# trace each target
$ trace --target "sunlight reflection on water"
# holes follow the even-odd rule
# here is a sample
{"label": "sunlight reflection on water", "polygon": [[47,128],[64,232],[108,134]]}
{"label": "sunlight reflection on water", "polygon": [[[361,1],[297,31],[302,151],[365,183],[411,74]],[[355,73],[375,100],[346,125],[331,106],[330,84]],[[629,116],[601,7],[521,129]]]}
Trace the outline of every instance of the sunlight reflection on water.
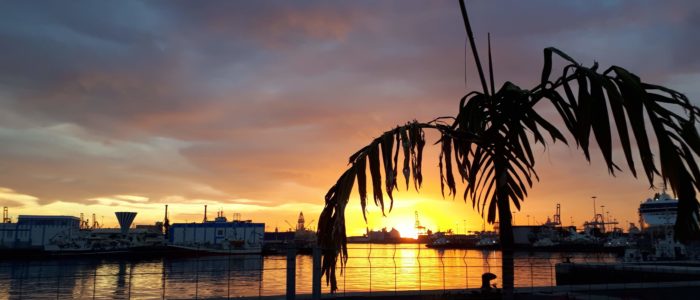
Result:
{"label": "sunlight reflection on water", "polygon": [[[228,297],[284,294],[286,290],[286,256],[211,256],[196,258],[161,258],[146,260],[108,259],[82,259],[78,258],[28,261],[0,261],[0,295],[6,295],[10,298],[75,298],[98,299]],[[416,244],[386,245],[351,244],[347,266],[338,280],[340,292],[454,289],[480,287],[481,273],[492,272],[499,276],[495,283],[500,286],[500,252],[475,250],[432,250]],[[555,284],[554,265],[562,260],[564,255],[573,257],[571,261],[610,262],[618,260],[613,254],[530,253],[521,252],[515,254],[516,287],[550,286]],[[296,289],[299,294],[311,293],[312,260],[311,256],[296,256]],[[328,292],[328,287],[323,284],[323,293]]]}

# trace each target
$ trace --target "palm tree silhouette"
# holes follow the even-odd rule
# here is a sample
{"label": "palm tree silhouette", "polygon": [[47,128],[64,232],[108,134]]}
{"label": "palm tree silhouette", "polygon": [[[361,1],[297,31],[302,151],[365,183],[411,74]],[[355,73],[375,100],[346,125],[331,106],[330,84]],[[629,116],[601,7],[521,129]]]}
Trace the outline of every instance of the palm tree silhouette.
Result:
{"label": "palm tree silhouette", "polygon": [[[399,164],[408,189],[411,176],[417,191],[422,183],[422,164],[425,141],[424,130],[436,130],[441,136],[435,144],[440,147],[439,165],[441,189],[454,197],[456,193],[455,172],[466,185],[463,195],[491,224],[498,220],[502,254],[502,285],[505,298],[511,298],[514,284],[513,242],[511,202],[518,210],[534,180],[538,180],[530,138],[546,147],[546,140],[567,142],[560,129],[535,110],[534,105],[545,101],[553,106],[578,147],[589,161],[592,134],[611,175],[621,168],[613,162],[613,120],[617,133],[617,141],[622,148],[629,170],[636,178],[639,161],[650,185],[658,175],[679,197],[678,217],[675,227],[676,238],[683,240],[697,238],[700,231],[700,213],[695,188],[700,189],[700,172],[694,157],[700,154],[700,139],[696,127],[700,111],[683,94],[664,87],[643,82],[640,78],[621,67],[613,66],[600,73],[598,63],[585,67],[557,48],[544,48],[544,63],[540,84],[530,89],[523,89],[510,82],[505,82],[497,91],[494,87],[490,43],[488,53],[489,81],[484,74],[475,44],[464,1],[460,0],[460,8],[483,90],[470,92],[460,99],[458,115],[451,117],[441,117],[425,123],[414,121],[385,132],[349,158],[349,167],[325,195],[325,206],[319,218],[318,241],[323,253],[322,271],[332,292],[337,290],[336,269],[338,258],[343,267],[347,259],[347,250],[344,211],[355,182],[357,182],[363,216],[367,205],[367,166],[370,173],[374,203],[385,211],[384,191],[389,196],[389,212],[393,205],[392,191],[398,187]],[[554,56],[566,63],[559,77],[550,80]],[[651,131],[656,139],[657,159],[653,156],[651,146],[654,141]],[[385,180],[382,187],[382,172]]]}

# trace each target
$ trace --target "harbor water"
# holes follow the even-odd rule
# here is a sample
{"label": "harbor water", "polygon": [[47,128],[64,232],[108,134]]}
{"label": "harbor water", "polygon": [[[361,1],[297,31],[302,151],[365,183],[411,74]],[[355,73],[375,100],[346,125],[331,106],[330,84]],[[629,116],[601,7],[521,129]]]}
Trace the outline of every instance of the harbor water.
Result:
{"label": "harbor water", "polygon": [[[281,295],[286,291],[287,258],[283,256],[242,255],[238,256],[209,256],[178,258],[125,259],[95,258],[88,257],[34,260],[0,260],[0,298],[6,297],[12,299],[64,299],[68,298],[99,299],[163,299],[256,296]],[[481,273],[490,272],[499,276],[494,282],[500,287],[500,253],[493,250],[431,250],[420,244],[350,244],[348,264],[338,278],[339,292],[362,292],[478,288],[481,283]],[[619,260],[614,254],[600,253],[571,253],[517,252],[515,258],[515,273],[516,287],[556,286],[554,265],[567,259],[573,262],[614,262]],[[296,257],[296,290],[298,294],[311,294],[312,266],[312,256],[300,255]],[[324,293],[329,292],[324,280],[322,287]]]}

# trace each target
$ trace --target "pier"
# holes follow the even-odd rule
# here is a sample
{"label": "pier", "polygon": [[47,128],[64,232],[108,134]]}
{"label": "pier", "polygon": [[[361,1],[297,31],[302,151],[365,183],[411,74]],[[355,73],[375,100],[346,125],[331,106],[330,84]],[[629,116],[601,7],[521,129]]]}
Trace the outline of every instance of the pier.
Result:
{"label": "pier", "polygon": [[673,261],[669,262],[620,263],[561,263],[556,265],[556,279],[557,285],[598,284],[623,283],[651,283],[682,281],[695,280],[700,280],[700,262],[696,261]]}
{"label": "pier", "polygon": [[[549,287],[515,288],[514,293],[515,299],[526,300],[546,299],[551,300],[563,299],[572,300],[576,299],[599,300],[636,299],[696,299],[697,290],[700,286],[700,281],[687,281],[685,282],[672,282],[658,283],[653,285],[647,284],[610,284],[588,285],[584,286],[576,285]],[[415,291],[379,292],[362,292],[344,293],[335,295],[324,294],[321,299],[354,300],[364,299],[395,300],[411,298],[413,300],[501,299],[499,293],[483,294],[480,289],[473,288],[471,289],[431,290]],[[243,300],[252,300],[256,299],[267,300],[286,300],[285,296],[265,296],[263,297],[249,297],[237,298]],[[315,299],[309,293],[295,297],[300,300]]]}

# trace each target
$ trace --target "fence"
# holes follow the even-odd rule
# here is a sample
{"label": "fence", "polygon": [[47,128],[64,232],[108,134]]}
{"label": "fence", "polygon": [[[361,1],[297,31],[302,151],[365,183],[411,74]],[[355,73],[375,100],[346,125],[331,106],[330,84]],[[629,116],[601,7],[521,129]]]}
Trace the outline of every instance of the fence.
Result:
{"label": "fence", "polygon": [[[70,298],[93,299],[148,299],[261,297],[299,294],[316,295],[323,298],[330,297],[328,287],[320,284],[319,270],[320,256],[269,256],[247,255],[243,256],[205,256],[190,258],[156,258],[148,260],[73,259],[0,262],[0,294],[13,299],[61,299]],[[347,266],[338,277],[339,295],[362,293],[366,295],[394,293],[409,291],[430,291],[443,292],[479,288],[481,284],[481,275],[485,272],[495,273],[499,278],[494,282],[500,287],[500,255],[498,251],[460,250],[439,251],[425,248],[421,245],[368,245],[351,245]],[[515,253],[515,284],[519,291],[541,292],[558,290],[554,268],[555,264],[567,259],[578,263],[611,262],[618,260],[613,255],[591,254],[568,255],[540,253]],[[609,284],[609,288],[620,288]]]}

